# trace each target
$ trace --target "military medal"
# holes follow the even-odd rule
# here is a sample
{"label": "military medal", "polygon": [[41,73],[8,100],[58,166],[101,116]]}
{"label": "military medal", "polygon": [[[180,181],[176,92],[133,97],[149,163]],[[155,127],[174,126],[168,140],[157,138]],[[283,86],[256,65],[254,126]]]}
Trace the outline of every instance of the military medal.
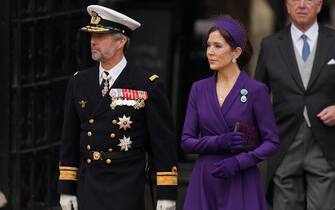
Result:
{"label": "military medal", "polygon": [[134,109],[139,109],[144,107],[145,105],[145,104],[144,100],[138,100],[137,102],[136,100],[136,104],[132,107],[134,107]]}
{"label": "military medal", "polygon": [[106,86],[105,85],[101,91],[102,92],[102,96],[105,96],[106,95],[108,91],[108,87]]}
{"label": "military medal", "polygon": [[116,102],[117,101],[112,99],[112,101],[110,105],[111,109],[114,110],[117,105]]}
{"label": "military medal", "polygon": [[102,74],[103,82],[102,80],[103,84],[103,87],[101,91],[102,95],[103,96],[104,96],[108,93],[109,87],[109,81],[111,77],[112,76],[107,73],[109,72],[104,72],[104,74]]}
{"label": "military medal", "polygon": [[124,114],[122,118],[119,117],[119,122],[117,124],[120,126],[119,129],[124,129],[126,131],[127,128],[131,128],[130,124],[134,123],[130,120],[130,117],[126,117]]}
{"label": "military medal", "polygon": [[145,107],[145,100],[149,99],[148,98],[148,96],[147,91],[136,90],[128,89],[111,89],[109,93],[112,99],[112,101],[110,105],[111,107],[111,109],[115,109],[116,106],[131,106],[135,109],[139,109]]}
{"label": "military medal", "polygon": [[246,88],[245,90],[244,88],[240,90],[240,92],[241,96],[240,101],[243,103],[247,102],[247,96],[248,92]]}
{"label": "military medal", "polygon": [[128,137],[123,136],[123,138],[118,140],[120,140],[120,143],[117,145],[121,147],[121,149],[119,150],[124,151],[128,151],[129,148],[131,148],[132,141],[130,141],[130,137],[126,138]]}

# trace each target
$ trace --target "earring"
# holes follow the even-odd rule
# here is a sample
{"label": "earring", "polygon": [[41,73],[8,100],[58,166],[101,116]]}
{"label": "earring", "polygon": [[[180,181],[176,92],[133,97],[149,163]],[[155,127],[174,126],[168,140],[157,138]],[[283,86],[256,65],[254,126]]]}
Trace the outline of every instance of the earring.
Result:
{"label": "earring", "polygon": [[236,63],[236,58],[234,56],[232,59],[232,63]]}

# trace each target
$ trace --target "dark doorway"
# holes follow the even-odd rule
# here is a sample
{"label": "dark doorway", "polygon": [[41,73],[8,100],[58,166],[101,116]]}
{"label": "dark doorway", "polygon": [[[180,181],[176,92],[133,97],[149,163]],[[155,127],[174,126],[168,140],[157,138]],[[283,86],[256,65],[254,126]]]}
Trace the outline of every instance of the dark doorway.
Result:
{"label": "dark doorway", "polygon": [[0,129],[3,134],[0,143],[1,156],[0,163],[1,169],[0,190],[4,192],[10,201],[6,208],[15,210],[58,209],[58,197],[56,187],[58,176],[58,152],[63,116],[64,94],[68,78],[79,68],[83,68],[91,65],[89,54],[88,36],[83,36],[77,30],[88,21],[85,10],[86,6],[82,0],[31,0],[27,1],[15,0],[7,0],[2,2],[1,23],[1,31],[0,41],[4,47],[0,61],[2,66],[0,92],[3,106],[1,113],[3,118]]}

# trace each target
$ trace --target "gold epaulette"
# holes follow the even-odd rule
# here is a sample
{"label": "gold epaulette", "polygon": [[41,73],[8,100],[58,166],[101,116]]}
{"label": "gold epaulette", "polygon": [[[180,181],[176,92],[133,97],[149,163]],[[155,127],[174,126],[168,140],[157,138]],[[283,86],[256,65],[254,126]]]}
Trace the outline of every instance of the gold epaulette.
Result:
{"label": "gold epaulette", "polygon": [[80,71],[76,71],[73,75],[74,76],[76,76],[79,72]]}
{"label": "gold epaulette", "polygon": [[175,166],[173,166],[170,172],[157,172],[156,174],[157,186],[172,185],[177,185],[178,180],[177,182],[178,176],[177,167]]}
{"label": "gold epaulette", "polygon": [[78,169],[77,167],[63,166],[59,166],[60,175],[59,176],[59,180],[67,180],[76,181],[77,179],[77,175]]}
{"label": "gold epaulette", "polygon": [[158,75],[154,74],[155,75],[151,75],[149,78],[150,81],[152,82],[160,77]]}

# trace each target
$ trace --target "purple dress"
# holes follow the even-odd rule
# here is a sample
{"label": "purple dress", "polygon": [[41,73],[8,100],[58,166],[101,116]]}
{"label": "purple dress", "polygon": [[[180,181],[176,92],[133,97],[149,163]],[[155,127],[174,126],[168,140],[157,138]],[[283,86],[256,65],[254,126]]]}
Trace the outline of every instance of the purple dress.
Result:
{"label": "purple dress", "polygon": [[[242,70],[236,82],[221,107],[217,98],[216,89],[216,73],[212,77],[195,82],[192,87],[189,98],[182,136],[182,141],[181,146],[184,152],[189,153],[195,153],[199,154],[199,158],[195,163],[189,184],[184,204],[184,210],[263,210],[267,209],[261,176],[256,164],[263,160],[267,159],[277,151],[279,146],[277,130],[270,100],[268,88],[263,84],[252,79]],[[236,122],[240,122],[258,127],[260,138],[262,143],[255,149],[251,151],[234,154],[239,163],[240,171],[237,175],[227,179],[222,179],[216,178],[210,173],[215,169],[214,164],[227,157],[234,156],[229,152],[219,153],[217,146],[209,143],[214,138],[225,133],[233,130]],[[242,96],[241,92],[242,88],[248,91],[246,101],[241,100]]]}

